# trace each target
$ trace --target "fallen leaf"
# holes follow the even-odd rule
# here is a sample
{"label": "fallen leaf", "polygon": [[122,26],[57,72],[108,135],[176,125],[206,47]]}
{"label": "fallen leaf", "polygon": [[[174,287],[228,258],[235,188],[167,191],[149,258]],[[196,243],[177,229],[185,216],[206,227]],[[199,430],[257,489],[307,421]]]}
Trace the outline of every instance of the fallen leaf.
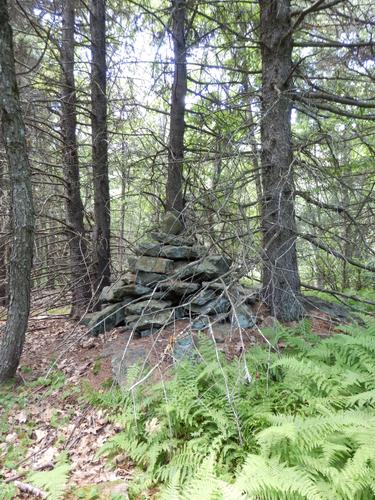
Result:
{"label": "fallen leaf", "polygon": [[16,421],[17,421],[22,424],[23,423],[27,422],[28,418],[28,417],[27,413],[23,410],[15,416]]}

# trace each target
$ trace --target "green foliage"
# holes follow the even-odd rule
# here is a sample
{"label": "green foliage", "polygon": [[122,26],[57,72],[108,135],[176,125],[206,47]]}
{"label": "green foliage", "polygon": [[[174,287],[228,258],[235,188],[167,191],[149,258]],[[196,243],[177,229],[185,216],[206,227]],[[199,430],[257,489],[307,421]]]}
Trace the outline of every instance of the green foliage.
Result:
{"label": "green foliage", "polygon": [[[199,345],[200,361],[179,363],[171,380],[153,388],[139,386],[129,394],[119,392],[102,394],[96,401],[109,407],[109,398],[116,402],[115,419],[124,430],[107,442],[101,451],[111,458],[124,451],[141,469],[133,482],[131,493],[135,495],[154,485],[161,486],[160,499],[226,499],[249,498],[272,499],[370,499],[375,497],[375,330],[375,323],[364,328],[348,327],[345,332],[322,341],[312,335],[307,322],[295,329],[280,328],[272,340],[286,346],[283,353],[276,347],[254,347],[245,357],[229,362],[217,353],[208,339],[201,336]],[[253,377],[252,383],[247,380],[245,365]]]}
{"label": "green foliage", "polygon": [[0,486],[1,500],[11,500],[15,498],[17,493],[17,488],[12,484],[7,484],[0,480]]}
{"label": "green foliage", "polygon": [[55,466],[52,470],[32,472],[27,476],[30,483],[48,492],[48,498],[51,500],[57,500],[62,498],[67,487],[68,477],[71,467],[66,453],[62,453],[59,457]]}

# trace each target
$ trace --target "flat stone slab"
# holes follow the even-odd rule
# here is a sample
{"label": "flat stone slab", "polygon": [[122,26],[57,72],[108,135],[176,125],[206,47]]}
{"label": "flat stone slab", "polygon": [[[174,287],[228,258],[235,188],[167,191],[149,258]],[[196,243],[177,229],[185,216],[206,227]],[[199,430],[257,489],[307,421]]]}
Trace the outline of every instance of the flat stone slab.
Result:
{"label": "flat stone slab", "polygon": [[112,285],[104,287],[100,295],[99,302],[105,302],[114,303],[121,302],[125,297],[132,296],[140,296],[145,295],[151,292],[152,290],[146,287],[135,284],[125,284],[120,280]]}
{"label": "flat stone slab", "polygon": [[174,316],[173,311],[169,310],[165,311],[159,311],[154,313],[146,314],[140,316],[134,315],[127,318],[127,325],[131,328],[133,328],[137,331],[141,331],[152,327],[159,328],[165,325],[174,320]]}
{"label": "flat stone slab", "polygon": [[229,312],[231,305],[228,299],[224,297],[219,297],[211,301],[206,304],[202,305],[198,305],[192,304],[187,307],[185,309],[194,314],[201,315],[208,315],[221,314]]}
{"label": "flat stone slab", "polygon": [[153,273],[163,274],[171,272],[173,269],[173,260],[157,257],[140,256],[140,257],[134,259],[128,259],[135,271],[141,271]]}
{"label": "flat stone slab", "polygon": [[335,319],[339,322],[348,323],[353,322],[357,322],[360,324],[364,324],[362,319],[352,314],[352,312],[349,307],[344,306],[340,304],[332,303],[323,299],[313,296],[302,296],[300,300],[302,301],[303,305],[307,311],[315,311],[319,310],[329,315],[330,317]]}
{"label": "flat stone slab", "polygon": [[199,290],[200,284],[187,281],[177,280],[170,279],[159,283],[158,288],[174,294],[178,296],[182,296],[189,295]]}
{"label": "flat stone slab", "polygon": [[184,278],[192,276],[200,277],[206,280],[209,280],[217,278],[225,274],[229,271],[231,262],[223,256],[213,256],[207,256],[199,261],[187,265],[177,270],[176,273],[179,278]]}
{"label": "flat stone slab", "polygon": [[153,239],[158,242],[175,246],[192,246],[195,244],[195,240],[193,238],[185,236],[180,236],[167,234],[162,232],[152,232],[151,235],[152,239]]}
{"label": "flat stone slab", "polygon": [[110,304],[100,311],[88,314],[82,321],[82,323],[86,324],[90,331],[93,336],[97,336],[105,331],[109,331],[115,327],[125,323],[125,309],[124,304],[120,303]]}
{"label": "flat stone slab", "polygon": [[163,274],[153,273],[141,271],[137,271],[136,281],[137,283],[143,286],[154,286],[160,282],[167,279],[169,275]]}
{"label": "flat stone slab", "polygon": [[160,257],[175,260],[193,260],[201,258],[207,254],[205,247],[199,246],[191,246],[183,245],[179,246],[167,245],[160,243],[144,243],[138,247],[137,252],[141,256]]}
{"label": "flat stone slab", "polygon": [[214,290],[210,289],[203,289],[198,293],[191,298],[190,301],[192,305],[196,305],[201,306],[216,298],[216,294]]}
{"label": "flat stone slab", "polygon": [[142,316],[146,311],[147,313],[152,312],[161,311],[171,307],[172,302],[163,300],[157,300],[151,299],[149,300],[145,300],[133,303],[128,305],[125,309],[126,314],[135,315]]}

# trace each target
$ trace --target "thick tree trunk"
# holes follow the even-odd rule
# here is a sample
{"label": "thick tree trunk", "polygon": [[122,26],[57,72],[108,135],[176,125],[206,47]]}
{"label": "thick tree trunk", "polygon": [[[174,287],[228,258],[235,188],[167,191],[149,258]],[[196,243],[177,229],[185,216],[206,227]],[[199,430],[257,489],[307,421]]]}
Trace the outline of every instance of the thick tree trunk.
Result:
{"label": "thick tree trunk", "polygon": [[185,34],[186,30],[186,0],[172,0],[172,16],[173,22],[172,29],[172,33],[174,53],[174,78],[172,90],[170,116],[170,129],[168,159],[168,174],[166,190],[166,205],[168,210],[176,210],[181,213],[184,207],[183,192],[183,169],[184,147],[184,138],[185,124],[184,120],[185,112],[185,101],[187,89],[186,48]]}
{"label": "thick tree trunk", "polygon": [[296,228],[294,204],[293,160],[291,134],[291,103],[289,94],[292,71],[292,40],[290,6],[290,0],[259,0],[261,19],[260,27],[261,33],[262,79],[262,111],[261,134],[262,150],[261,155],[263,188],[262,211],[263,253],[263,297],[271,309],[273,315],[280,319],[288,321],[298,319],[304,312],[300,300],[300,284],[297,261],[296,242]]}
{"label": "thick tree trunk", "polygon": [[94,234],[94,265],[95,287],[98,294],[104,286],[109,285],[110,275],[110,200],[108,170],[108,144],[107,121],[106,70],[105,6],[105,0],[91,0],[90,7],[90,24],[92,63],[91,69],[92,137],[92,156],[93,172],[95,225]]}
{"label": "thick tree trunk", "polygon": [[69,240],[71,267],[72,293],[72,305],[71,316],[77,318],[81,316],[90,300],[91,294],[91,287],[88,273],[87,254],[87,245],[85,240],[84,217],[84,209],[81,197],[79,167],[78,149],[76,135],[76,96],[74,72],[74,37],[75,21],[74,0],[65,0],[63,10],[63,31],[61,51],[62,61],[62,83],[63,87],[62,98],[62,129],[64,140],[63,153],[65,174],[66,196],[66,205],[67,221],[70,227]]}
{"label": "thick tree trunk", "polygon": [[9,273],[9,303],[6,327],[1,336],[0,345],[0,382],[4,382],[15,375],[22,352],[28,320],[30,305],[31,276],[34,228],[34,219],[30,169],[26,147],[25,127],[23,122],[19,100],[15,71],[12,35],[7,8],[7,0],[0,0],[0,110],[3,140],[5,144],[10,174],[10,184],[12,196],[12,249]]}

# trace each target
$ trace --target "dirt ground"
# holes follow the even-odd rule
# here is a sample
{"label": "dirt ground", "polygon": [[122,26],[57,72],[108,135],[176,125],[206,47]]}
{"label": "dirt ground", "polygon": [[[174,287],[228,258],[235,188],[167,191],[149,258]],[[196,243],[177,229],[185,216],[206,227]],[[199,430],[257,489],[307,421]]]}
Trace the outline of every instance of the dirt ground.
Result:
{"label": "dirt ground", "polygon": [[[52,390],[41,382],[33,387],[27,406],[21,409],[18,405],[8,413],[9,432],[4,443],[0,443],[0,461],[10,445],[21,444],[22,437],[11,429],[29,425],[31,434],[30,445],[14,468],[2,470],[3,478],[10,482],[17,476],[22,479],[25,472],[31,470],[44,470],[52,467],[55,459],[62,451],[67,451],[73,465],[69,485],[86,485],[112,483],[125,485],[132,473],[132,465],[123,456],[114,469],[108,469],[105,458],[96,455],[107,439],[120,430],[107,419],[104,412],[88,404],[82,397],[83,388],[89,386],[96,391],[103,391],[103,385],[110,386],[112,382],[112,372],[111,359],[113,354],[123,352],[131,333],[124,328],[119,328],[95,338],[88,335],[86,327],[77,324],[64,315],[34,313],[31,317],[20,367],[17,391],[24,384],[49,375],[55,369],[64,375],[63,386]],[[158,366],[151,378],[167,377],[169,368],[173,365],[173,346],[178,339],[190,331],[190,323],[186,320],[180,320],[150,337],[142,338],[131,338],[129,345],[141,347],[148,355],[148,366]],[[260,324],[254,329],[230,332],[218,323],[207,334],[215,337],[217,347],[229,358],[237,356],[252,345],[265,342],[267,329],[274,326],[275,321],[263,306],[257,305],[254,309]],[[314,332],[323,337],[331,335],[336,325],[324,314],[318,312],[311,317]],[[16,498],[37,498],[31,494],[22,494]],[[73,495],[65,498],[77,498]]]}

